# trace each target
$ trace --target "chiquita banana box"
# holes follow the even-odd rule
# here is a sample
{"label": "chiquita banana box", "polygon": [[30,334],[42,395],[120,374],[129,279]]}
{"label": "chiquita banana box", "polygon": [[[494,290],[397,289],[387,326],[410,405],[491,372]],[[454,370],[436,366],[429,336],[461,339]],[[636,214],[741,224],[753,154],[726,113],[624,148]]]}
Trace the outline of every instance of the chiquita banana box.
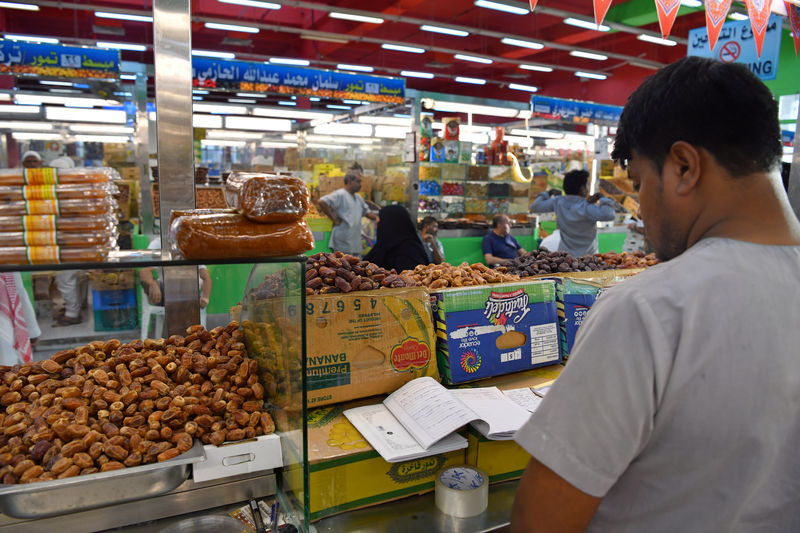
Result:
{"label": "chiquita banana box", "polygon": [[306,300],[307,386],[308,405],[312,407],[392,392],[413,378],[429,376],[439,379],[435,359],[435,339],[428,293],[424,287],[309,296]]}
{"label": "chiquita banana box", "polygon": [[436,324],[438,368],[443,382],[450,384],[462,383],[561,362],[554,281],[528,281],[491,285],[445,289],[431,295]]}

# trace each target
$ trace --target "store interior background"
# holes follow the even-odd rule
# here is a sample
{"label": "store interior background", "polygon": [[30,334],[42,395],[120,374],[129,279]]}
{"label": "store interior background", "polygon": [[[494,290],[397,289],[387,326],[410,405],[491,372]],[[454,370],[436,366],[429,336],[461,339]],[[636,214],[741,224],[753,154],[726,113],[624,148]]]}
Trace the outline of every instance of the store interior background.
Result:
{"label": "store interior background", "polygon": [[[364,167],[366,197],[378,205],[401,202],[419,217],[429,213],[439,218],[490,217],[498,208],[524,219],[531,196],[493,208],[489,202],[431,200],[413,185],[426,178],[426,163],[408,163],[406,137],[426,115],[440,128],[444,118],[459,117],[461,125],[460,141],[470,143],[472,152],[462,159],[464,167],[481,161],[479,154],[493,139],[498,126],[525,168],[558,172],[573,160],[591,171],[598,138],[606,138],[605,160],[613,140],[614,126],[560,121],[530,116],[532,94],[622,106],[633,89],[655,70],[686,55],[689,30],[706,26],[701,2],[683,1],[667,44],[652,41],[661,36],[653,0],[616,1],[612,5],[601,28],[593,28],[592,2],[585,0],[540,1],[532,15],[526,2],[499,0],[500,9],[481,6],[481,2],[370,2],[359,0],[331,3],[296,1],[200,0],[192,2],[192,55],[406,78],[405,103],[383,104],[318,97],[232,92],[206,87],[194,88],[194,125],[197,207],[221,207],[222,174],[234,170],[285,172],[301,177],[323,194],[338,187],[344,170],[356,161]],[[124,245],[143,249],[159,231],[157,196],[150,193],[157,184],[156,116],[152,3],[96,0],[88,3],[43,1],[0,9],[3,38],[120,50],[120,79],[109,81],[0,75],[0,167],[18,167],[25,150],[37,150],[47,162],[66,154],[79,166],[112,166],[129,183],[120,230]],[[103,335],[140,337],[139,321],[122,330],[100,331],[93,319],[91,287],[86,278],[87,307],[80,325],[53,328],[48,313],[49,286],[41,276],[25,280],[36,302],[43,333],[36,358],[41,359],[56,350]],[[800,68],[789,27],[784,16],[776,79],[765,82],[781,103],[782,127],[793,135],[796,130]],[[227,322],[247,279],[248,264],[210,270],[214,283],[208,315],[208,328]],[[313,225],[318,251],[326,250],[329,222],[321,218]],[[449,250],[447,259],[481,260],[456,247]],[[734,2],[729,19],[746,12],[743,2]],[[791,161],[791,146],[786,147],[785,161]]]}

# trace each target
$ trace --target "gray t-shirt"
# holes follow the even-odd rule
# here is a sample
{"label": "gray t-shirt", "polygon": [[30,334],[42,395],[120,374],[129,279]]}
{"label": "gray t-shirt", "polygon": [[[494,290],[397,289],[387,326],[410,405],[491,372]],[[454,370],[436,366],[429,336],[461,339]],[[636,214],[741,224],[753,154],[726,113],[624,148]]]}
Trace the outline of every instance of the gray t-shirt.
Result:
{"label": "gray t-shirt", "polygon": [[594,252],[597,235],[597,221],[613,221],[615,216],[613,199],[607,198],[600,198],[595,204],[591,204],[583,197],[575,195],[569,195],[549,197],[548,192],[541,192],[530,207],[533,212],[555,212],[557,225],[561,236],[559,251],[565,251],[576,257]]}
{"label": "gray t-shirt", "polygon": [[568,365],[537,410],[515,439],[536,458],[581,491],[603,499],[588,530],[596,532],[791,532],[800,531],[800,247],[759,245],[726,239],[705,239],[674,260],[654,267],[610,289],[597,300],[579,331]]}
{"label": "gray t-shirt", "polygon": [[370,211],[362,196],[350,194],[346,189],[339,189],[319,199],[328,205],[341,220],[340,224],[333,227],[329,244],[331,249],[360,256],[363,251],[361,236],[361,219]]}

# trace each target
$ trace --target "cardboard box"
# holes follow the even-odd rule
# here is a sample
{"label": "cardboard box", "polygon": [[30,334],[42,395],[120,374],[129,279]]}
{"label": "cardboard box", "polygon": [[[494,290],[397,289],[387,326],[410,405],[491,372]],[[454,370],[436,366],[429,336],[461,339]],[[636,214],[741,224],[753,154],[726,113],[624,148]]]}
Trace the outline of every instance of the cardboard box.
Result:
{"label": "cardboard box", "polygon": [[430,492],[434,489],[435,476],[442,468],[462,464],[465,459],[465,449],[399,463],[388,463],[377,453],[342,414],[345,409],[377,402],[383,398],[313,409],[308,413],[308,443],[310,515],[313,520],[350,510],[382,503],[412,495]]}
{"label": "cardboard box", "polygon": [[435,350],[435,339],[427,290],[422,287],[307,296],[306,300],[307,392],[309,406],[324,405],[391,392],[414,378],[425,376],[438,377],[434,356]]}
{"label": "cardboard box", "polygon": [[437,360],[442,381],[449,384],[462,383],[561,362],[554,282],[549,280],[517,282],[503,284],[446,289],[432,294],[437,333]]}
{"label": "cardboard box", "polygon": [[270,434],[239,442],[224,444],[220,446],[205,445],[204,449],[206,457],[205,461],[193,464],[193,481],[200,482],[283,467],[280,435]]}

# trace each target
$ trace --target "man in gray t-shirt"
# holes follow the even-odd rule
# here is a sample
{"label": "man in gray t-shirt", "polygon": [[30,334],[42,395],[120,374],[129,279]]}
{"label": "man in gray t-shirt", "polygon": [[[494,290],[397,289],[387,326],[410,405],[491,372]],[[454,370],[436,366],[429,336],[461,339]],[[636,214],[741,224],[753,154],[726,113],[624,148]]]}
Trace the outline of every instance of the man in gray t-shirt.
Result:
{"label": "man in gray t-shirt", "polygon": [[613,158],[627,164],[632,182],[640,193],[641,214],[651,243],[664,263],[609,289],[594,305],[580,329],[566,369],[515,439],[534,456],[521,480],[513,510],[512,531],[703,532],[800,531],[800,245],[800,225],[781,186],[777,164],[782,154],[776,104],[768,89],[745,66],[689,57],[662,69],[632,94],[621,117]]}
{"label": "man in gray t-shirt", "polygon": [[361,257],[363,250],[361,238],[361,219],[365,216],[377,221],[377,215],[370,211],[365,201],[357,193],[361,190],[362,182],[361,175],[350,170],[344,177],[345,187],[337,190],[321,198],[317,205],[320,210],[333,221],[333,225],[329,245],[334,251],[340,251]]}

